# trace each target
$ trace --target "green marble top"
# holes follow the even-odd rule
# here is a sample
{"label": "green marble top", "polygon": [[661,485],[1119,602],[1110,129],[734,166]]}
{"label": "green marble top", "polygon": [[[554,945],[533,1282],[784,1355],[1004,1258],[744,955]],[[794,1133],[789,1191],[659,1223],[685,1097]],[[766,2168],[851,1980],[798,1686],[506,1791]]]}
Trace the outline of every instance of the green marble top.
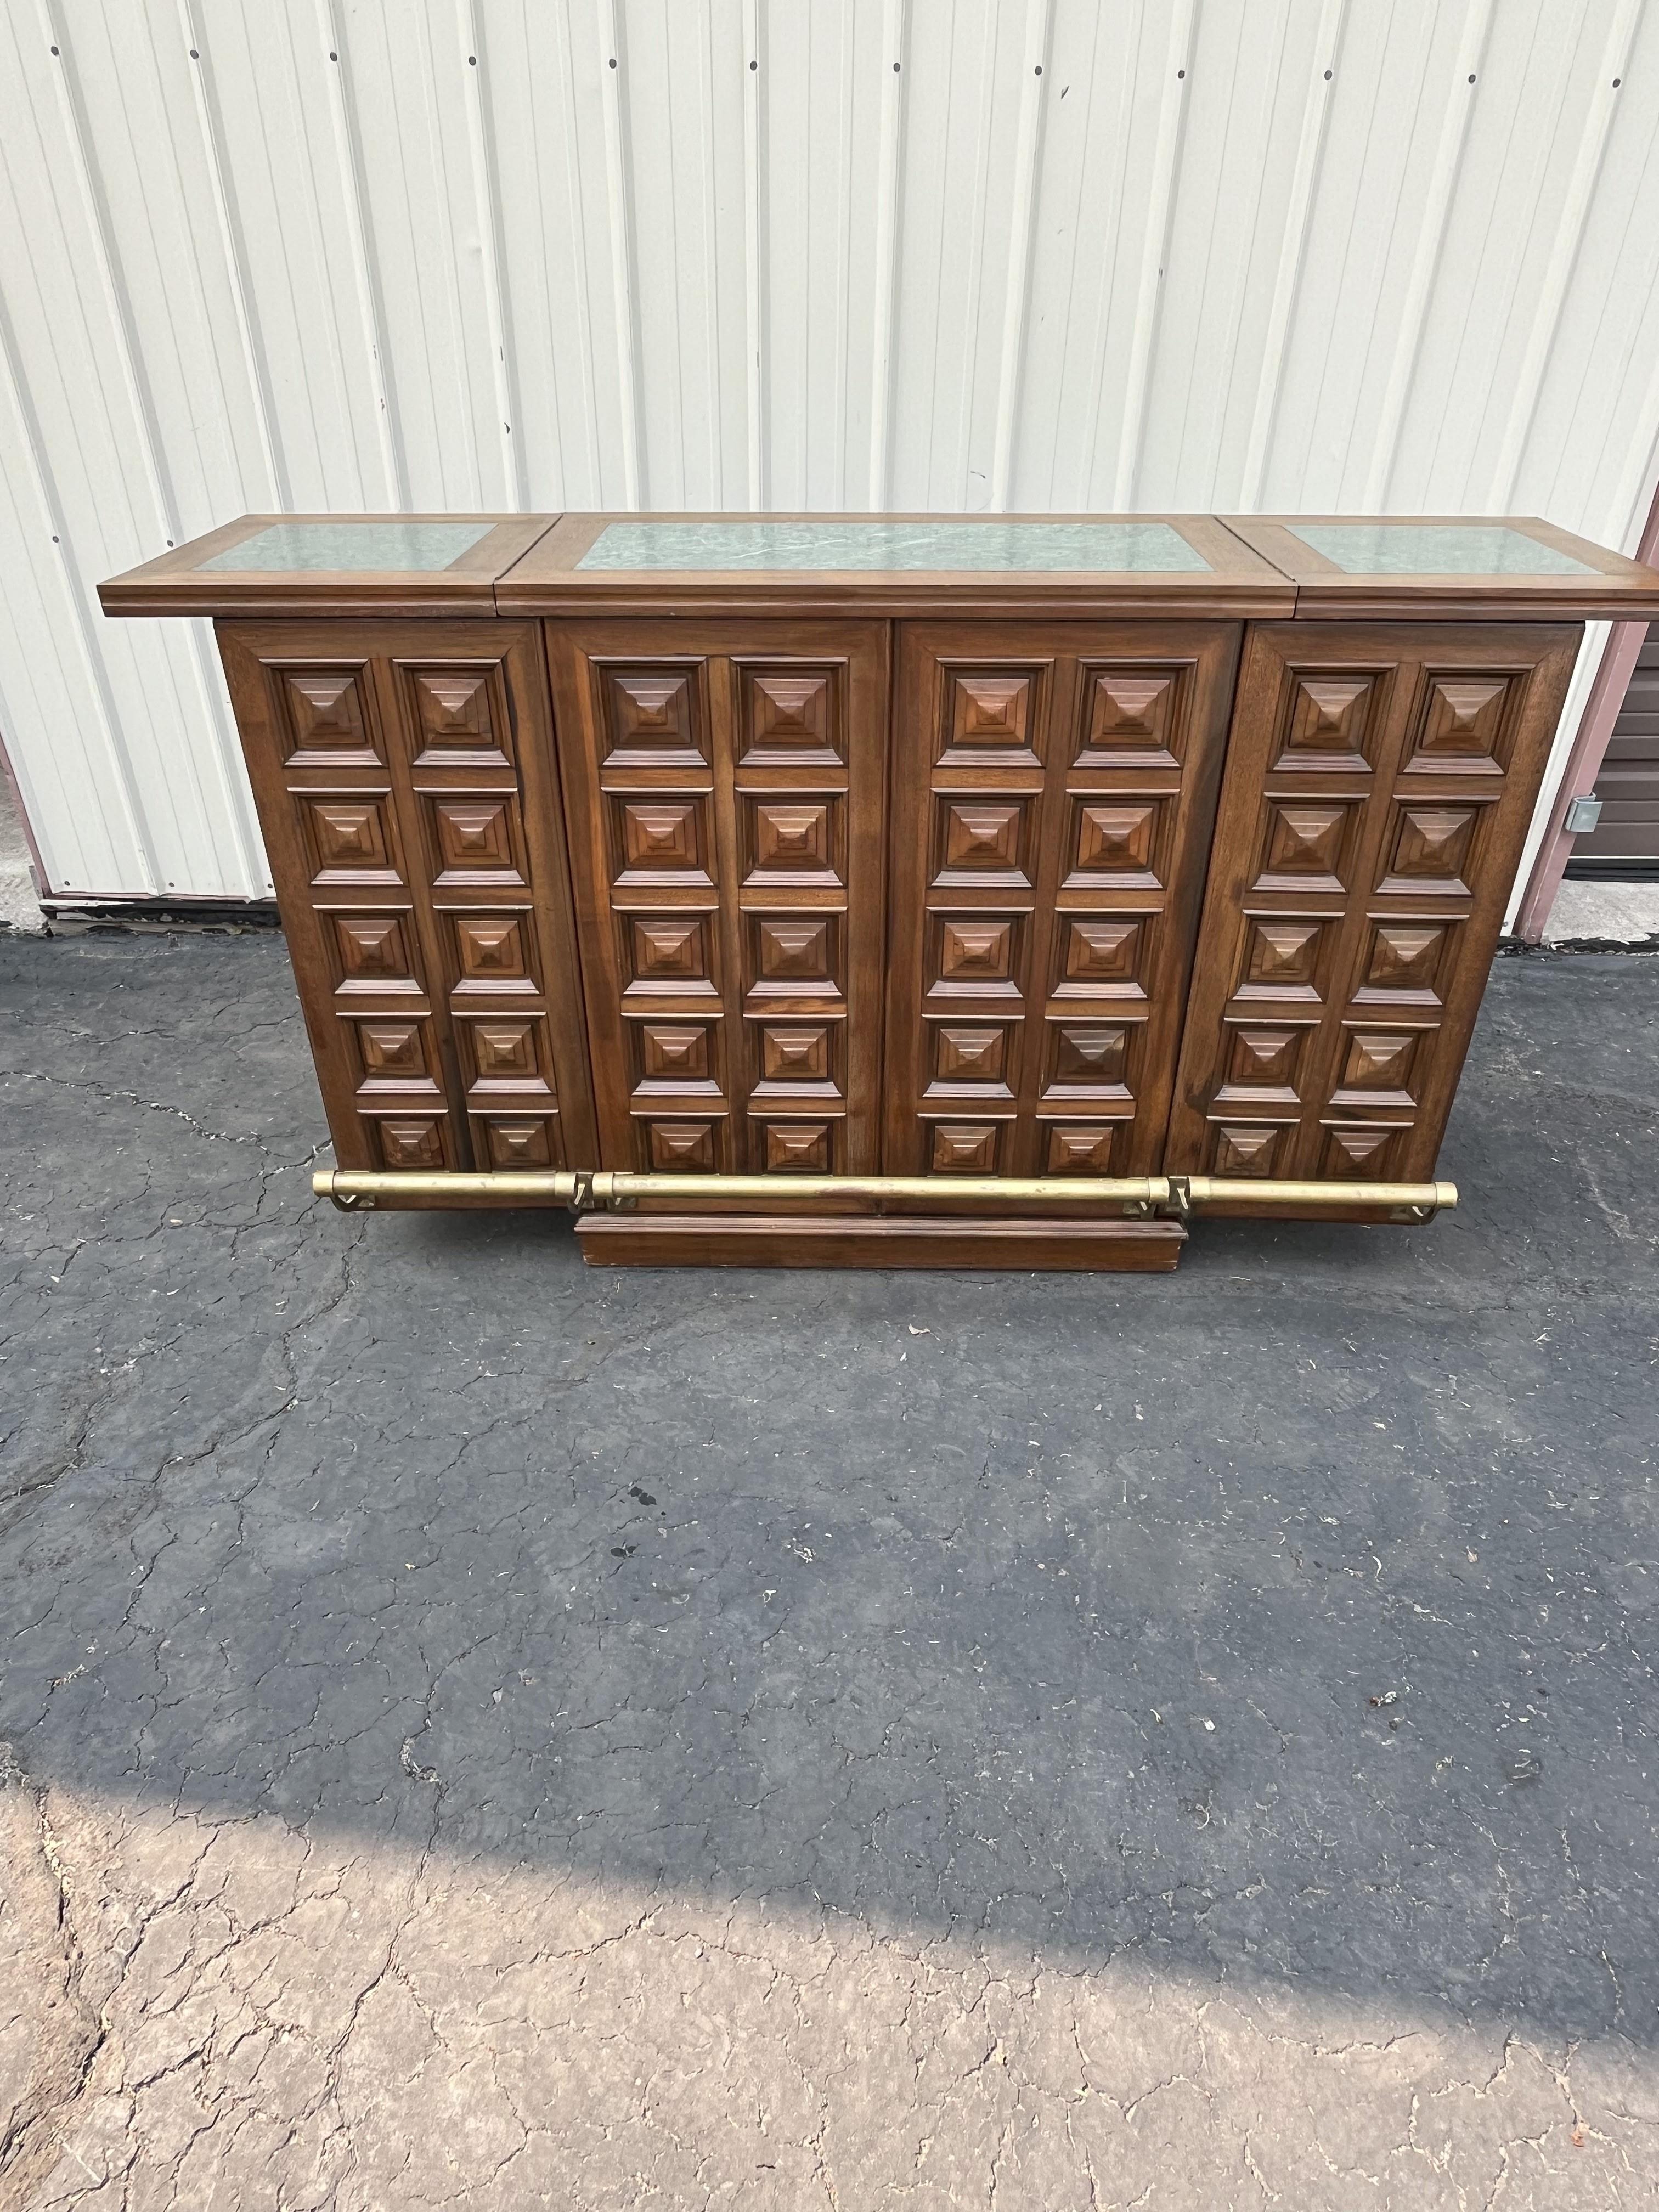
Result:
{"label": "green marble top", "polygon": [[705,571],[769,569],[817,571],[1008,571],[1209,573],[1210,566],[1176,529],[1161,521],[1058,522],[994,520],[630,521],[610,523],[576,565],[580,569]]}
{"label": "green marble top", "polygon": [[1506,525],[1471,521],[1466,524],[1298,523],[1286,526],[1291,532],[1349,574],[1432,575],[1457,574],[1599,574],[1599,571]]}
{"label": "green marble top", "polygon": [[201,569],[276,572],[437,571],[447,568],[496,526],[491,521],[407,520],[392,517],[374,520],[279,522],[268,526],[200,563]]}

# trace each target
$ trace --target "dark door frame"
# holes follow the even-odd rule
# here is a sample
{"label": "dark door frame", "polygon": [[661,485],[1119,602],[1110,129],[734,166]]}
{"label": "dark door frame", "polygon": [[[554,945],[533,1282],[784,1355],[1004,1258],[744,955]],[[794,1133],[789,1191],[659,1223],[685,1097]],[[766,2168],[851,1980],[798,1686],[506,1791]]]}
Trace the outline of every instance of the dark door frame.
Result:
{"label": "dark door frame", "polygon": [[[1550,803],[1554,817],[1534,859],[1516,915],[1516,933],[1526,944],[1540,942],[1574,847],[1575,835],[1565,826],[1567,811],[1574,798],[1591,795],[1650,625],[1644,619],[1614,623],[1592,684],[1565,769]],[[1652,565],[1659,556],[1659,489],[1656,486],[1635,557]]]}

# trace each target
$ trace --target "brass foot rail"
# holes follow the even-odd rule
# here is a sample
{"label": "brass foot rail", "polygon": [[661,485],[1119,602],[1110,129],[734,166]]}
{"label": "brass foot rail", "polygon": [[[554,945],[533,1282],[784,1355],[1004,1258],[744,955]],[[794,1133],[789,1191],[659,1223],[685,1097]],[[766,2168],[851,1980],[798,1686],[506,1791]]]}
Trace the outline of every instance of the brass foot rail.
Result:
{"label": "brass foot rail", "polygon": [[627,1210],[641,1200],[740,1200],[764,1206],[779,1200],[865,1199],[878,1206],[889,1200],[1015,1205],[1085,1204],[1133,1218],[1188,1215],[1210,1207],[1238,1206],[1267,1210],[1316,1208],[1360,1212],[1384,1212],[1393,1222],[1419,1224],[1457,1206],[1457,1187],[1448,1181],[1417,1183],[1295,1181],[1194,1176],[1129,1177],[1005,1177],[635,1173],[604,1170],[466,1173],[385,1172],[332,1169],[313,1174],[313,1189],[346,1212],[378,1206],[557,1206],[576,1212]]}

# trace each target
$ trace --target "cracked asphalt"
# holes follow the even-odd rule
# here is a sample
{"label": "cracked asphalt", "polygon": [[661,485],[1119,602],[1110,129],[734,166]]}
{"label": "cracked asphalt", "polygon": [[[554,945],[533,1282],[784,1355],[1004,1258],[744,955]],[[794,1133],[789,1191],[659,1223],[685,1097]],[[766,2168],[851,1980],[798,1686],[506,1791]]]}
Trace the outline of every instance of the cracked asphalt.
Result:
{"label": "cracked asphalt", "polygon": [[368,2208],[1613,2208],[1659,2202],[1659,1923],[1655,1873],[1659,961],[1638,956],[1499,961],[1444,1158],[1466,1206],[1423,1231],[1206,1224],[1173,1278],[585,1272],[558,1217],[342,1217],[309,1196],[323,1123],[281,941],[205,935],[0,940],[5,1255],[0,1296],[0,2200],[9,2207]]}

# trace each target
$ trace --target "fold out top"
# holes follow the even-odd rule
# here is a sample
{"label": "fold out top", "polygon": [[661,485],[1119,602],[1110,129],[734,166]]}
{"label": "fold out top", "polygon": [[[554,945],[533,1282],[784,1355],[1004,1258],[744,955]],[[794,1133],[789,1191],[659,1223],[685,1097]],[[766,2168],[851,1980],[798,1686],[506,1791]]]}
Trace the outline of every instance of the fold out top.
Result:
{"label": "fold out top", "polygon": [[1533,517],[1258,516],[1225,517],[1227,527],[1296,584],[1297,617],[1401,619],[1587,619],[1659,613],[1659,573]]}
{"label": "fold out top", "polygon": [[100,599],[106,614],[307,615],[348,614],[478,615],[494,612],[495,582],[558,519],[551,515],[374,514],[370,515],[248,515],[174,549],[100,586]]}

